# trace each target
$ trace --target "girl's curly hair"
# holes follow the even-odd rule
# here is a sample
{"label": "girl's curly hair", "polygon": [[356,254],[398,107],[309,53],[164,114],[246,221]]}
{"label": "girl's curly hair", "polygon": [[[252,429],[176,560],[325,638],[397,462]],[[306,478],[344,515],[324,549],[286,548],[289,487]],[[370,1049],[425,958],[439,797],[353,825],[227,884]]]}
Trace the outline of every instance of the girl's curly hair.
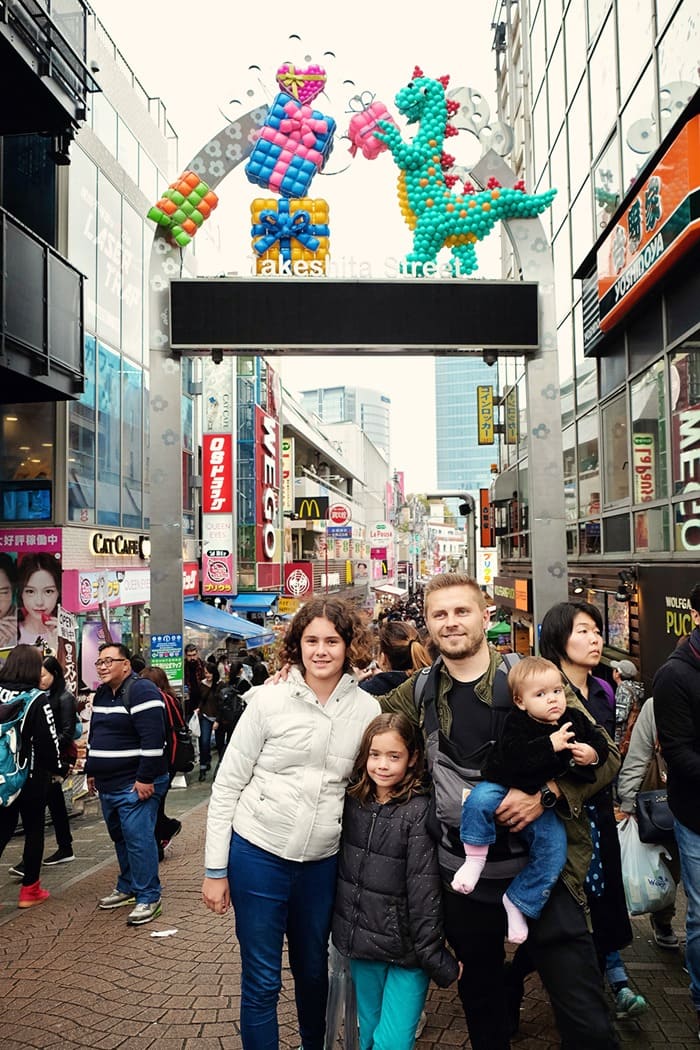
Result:
{"label": "girl's curly hair", "polygon": [[301,666],[301,636],[308,626],[315,618],[325,618],[331,622],[346,645],[346,655],[343,671],[350,673],[353,666],[365,666],[371,661],[373,648],[372,638],[357,609],[344,599],[333,597],[316,597],[307,602],[294,617],[285,638],[280,654],[281,662],[287,662]]}

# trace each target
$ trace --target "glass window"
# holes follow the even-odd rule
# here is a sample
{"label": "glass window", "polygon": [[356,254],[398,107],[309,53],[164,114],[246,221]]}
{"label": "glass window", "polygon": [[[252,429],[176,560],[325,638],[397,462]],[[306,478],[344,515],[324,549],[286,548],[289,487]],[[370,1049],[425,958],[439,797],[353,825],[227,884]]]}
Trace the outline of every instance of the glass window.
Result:
{"label": "glass window", "polygon": [[591,516],[600,514],[600,476],[598,446],[597,414],[590,414],[582,419],[578,425],[579,514],[583,517]]}
{"label": "glass window", "polygon": [[590,158],[590,123],[589,118],[587,77],[584,77],[579,86],[569,110],[567,121],[570,183],[571,182],[572,194],[589,172]]}
{"label": "glass window", "polygon": [[68,405],[68,458],[67,469],[68,491],[68,517],[70,521],[94,523],[95,517],[96,397],[96,339],[88,334],[85,338],[85,388],[79,400]]}
{"label": "glass window", "polygon": [[547,105],[547,95],[543,87],[533,107],[533,119],[532,126],[535,181],[538,181],[547,164],[549,145]]}
{"label": "glass window", "polygon": [[144,371],[143,375],[144,391],[144,420],[143,424],[144,434],[144,439],[143,443],[144,451],[143,496],[143,527],[147,530],[150,526],[150,458],[149,454],[150,446],[150,418],[149,375],[148,371]]}
{"label": "glass window", "polygon": [[558,190],[550,209],[554,231],[557,230],[568,213],[569,207],[569,189],[566,133],[562,130],[552,150],[550,165],[551,181],[551,186]]}
{"label": "glass window", "polygon": [[626,399],[624,394],[617,397],[603,407],[601,414],[602,446],[604,458],[604,500],[606,507],[628,498],[630,494],[629,487],[630,472]]}
{"label": "glass window", "polygon": [[574,359],[572,333],[572,320],[570,314],[558,329],[557,338],[562,426],[565,426],[573,421],[575,408],[573,379],[574,369]]}
{"label": "glass window", "polygon": [[586,58],[586,49],[585,8],[584,0],[572,0],[565,17],[566,74],[568,98],[571,98],[585,68]]}
{"label": "glass window", "polygon": [[98,368],[99,380],[98,403],[98,523],[120,526],[121,448],[121,373],[119,356],[100,343],[98,347]]}
{"label": "glass window", "polygon": [[698,63],[697,42],[700,36],[700,11],[696,0],[688,0],[679,7],[661,41],[658,50],[660,100],[664,135],[672,122],[676,120],[700,82]]}
{"label": "glass window", "polygon": [[103,92],[97,92],[91,95],[93,111],[93,120],[92,124],[94,132],[106,149],[116,158],[117,154],[117,114]]}
{"label": "glass window", "polygon": [[143,434],[143,408],[142,369],[123,358],[122,371],[122,443],[123,455],[122,484],[122,525],[134,528],[142,528]]}
{"label": "glass window", "polygon": [[93,331],[96,325],[97,221],[97,167],[75,143],[71,149],[71,163],[69,167],[68,242],[68,256],[77,269],[85,274],[84,293],[85,327]]}
{"label": "glass window", "polygon": [[570,427],[562,433],[563,453],[563,464],[565,507],[566,522],[574,522],[578,519],[576,488],[577,490],[576,465],[576,436],[574,427]]}
{"label": "glass window", "polygon": [[579,551],[581,555],[588,554],[600,554],[601,550],[601,528],[599,520],[589,521],[580,523],[579,528]]}
{"label": "glass window", "polygon": [[604,398],[624,384],[627,374],[624,333],[620,332],[613,340],[606,344],[605,353],[599,360],[599,397]]}
{"label": "glass window", "polygon": [[569,227],[565,224],[559,231],[552,245],[554,268],[554,279],[556,314],[558,320],[570,313],[572,300],[572,268],[571,264]]}
{"label": "glass window", "polygon": [[546,0],[546,4],[544,4],[546,20],[547,44],[547,50],[548,56],[551,56],[555,48],[557,39],[559,33],[563,22],[562,13],[562,0]]}
{"label": "glass window", "polygon": [[588,20],[588,40],[589,46],[593,42],[607,12],[610,6],[610,0],[587,0]]}
{"label": "glass window", "polygon": [[595,46],[590,62],[590,87],[593,154],[597,154],[612,130],[618,108],[615,69],[615,47],[614,22],[611,16],[607,21],[602,33]]}
{"label": "glass window", "polygon": [[518,412],[518,436],[519,442],[518,455],[522,456],[526,454],[528,449],[528,432],[527,409],[527,390],[524,378],[518,384],[517,404]]}
{"label": "glass window", "polygon": [[657,32],[660,32],[663,28],[671,12],[676,5],[677,0],[656,0],[657,22]]}
{"label": "glass window", "polygon": [[627,330],[627,341],[630,358],[630,371],[635,372],[649,363],[651,359],[657,355],[663,346],[663,323],[661,302],[659,298],[654,298],[650,303],[648,307],[642,311],[636,312],[634,318],[630,323]]}
{"label": "glass window", "polygon": [[581,301],[575,304],[573,313],[574,319],[575,343],[575,389],[577,408],[579,413],[587,409],[598,401],[598,382],[595,358],[585,358],[583,351],[583,327]]}
{"label": "glass window", "polygon": [[3,404],[0,419],[0,522],[28,521],[33,522],[50,521],[55,515],[52,497],[54,476],[54,440],[56,416],[54,403]]}
{"label": "glass window", "polygon": [[597,235],[606,228],[611,217],[619,205],[622,194],[621,168],[617,133],[615,133],[594,168]]}
{"label": "glass window", "polygon": [[183,395],[181,408],[182,412],[183,458],[183,509],[190,512],[194,510],[192,478],[194,473],[193,464],[194,416],[194,404],[192,398]]}
{"label": "glass window", "polygon": [[531,69],[533,90],[534,97],[537,93],[544,77],[546,64],[545,41],[545,21],[543,8],[542,4],[533,21],[530,34]]}
{"label": "glass window", "polygon": [[666,505],[638,512],[633,515],[634,525],[634,545],[636,551],[645,552],[670,551],[671,547],[670,542],[669,509]]}
{"label": "glass window", "polygon": [[138,141],[123,121],[119,117],[118,124],[118,152],[117,159],[126,172],[135,184],[138,185],[139,150]]}
{"label": "glass window", "polygon": [[160,181],[156,167],[154,163],[141,147],[139,159],[139,185],[142,191],[150,202],[154,203],[161,197],[161,191],[166,189],[167,185],[159,186]]}
{"label": "glass window", "polygon": [[576,266],[583,260],[594,242],[594,221],[590,178],[588,178],[571,208],[571,216],[570,220],[571,230],[573,259]]}
{"label": "glass window", "polygon": [[617,8],[618,24],[618,40],[620,92],[623,101],[627,97],[642,66],[649,59],[652,43],[652,18],[653,0],[618,0]]}
{"label": "glass window", "polygon": [[558,40],[549,64],[547,77],[549,100],[549,112],[551,135],[554,139],[558,133],[564,118],[566,102],[564,58],[564,48],[563,37],[560,36]]}
{"label": "glass window", "polygon": [[627,552],[631,550],[630,537],[630,529],[629,516],[626,514],[605,518],[603,521],[603,542],[605,553],[618,552]]}
{"label": "glass window", "polygon": [[96,289],[97,307],[97,333],[117,347],[120,343],[120,295],[121,273],[121,195],[103,174],[98,172],[98,183],[97,244],[98,248]]}
{"label": "glass window", "polygon": [[646,162],[650,153],[654,151],[658,145],[658,125],[654,112],[654,101],[655,93],[653,65],[650,63],[629,102],[623,111],[621,119],[623,177],[624,187],[629,187],[637,178],[639,172]]}
{"label": "glass window", "polygon": [[697,492],[700,488],[700,355],[695,349],[688,352],[681,351],[672,355],[670,362],[670,382],[673,495],[685,497],[674,506],[675,530],[675,550],[697,553],[700,549],[700,521],[697,511]]}
{"label": "glass window", "polygon": [[143,282],[143,221],[136,211],[124,199],[123,204],[123,217],[121,263],[121,350],[137,362],[142,362],[143,354],[142,334],[143,328],[142,314],[143,300],[141,293]]}

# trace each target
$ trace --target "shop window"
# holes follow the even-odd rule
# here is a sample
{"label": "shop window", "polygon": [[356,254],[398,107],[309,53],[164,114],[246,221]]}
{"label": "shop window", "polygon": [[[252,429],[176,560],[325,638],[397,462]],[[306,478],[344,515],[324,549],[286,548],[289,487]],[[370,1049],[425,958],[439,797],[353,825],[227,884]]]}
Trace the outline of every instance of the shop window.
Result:
{"label": "shop window", "polygon": [[627,374],[624,335],[620,335],[606,345],[605,353],[599,360],[599,388],[600,398],[604,397],[624,384]]}
{"label": "shop window", "polygon": [[603,407],[601,414],[602,447],[604,458],[604,501],[606,506],[630,498],[630,472],[628,426],[626,400],[624,395],[620,395]]}
{"label": "shop window", "polygon": [[626,552],[631,551],[630,534],[630,522],[628,514],[610,516],[603,520],[603,540],[605,553]]}
{"label": "shop window", "polygon": [[669,507],[663,506],[638,512],[633,515],[634,529],[634,547],[636,552],[666,552],[671,550]]}
{"label": "shop window", "polygon": [[54,403],[3,404],[0,423],[0,522],[34,521],[50,521],[54,516],[53,496],[55,411]]}
{"label": "shop window", "polygon": [[79,401],[70,403],[68,409],[68,449],[67,472],[68,496],[68,520],[94,524],[95,517],[96,411],[96,339],[88,334],[85,338],[85,387]]}
{"label": "shop window", "polygon": [[575,556],[579,554],[578,543],[578,527],[566,528],[566,538],[567,556]]}
{"label": "shop window", "polygon": [[[667,410],[664,376],[664,363],[659,361],[631,384],[633,504],[640,504],[653,501],[667,496],[668,453],[665,421]],[[652,549],[666,549],[663,547],[653,547]]]}
{"label": "shop window", "polygon": [[581,555],[600,554],[601,550],[601,537],[600,520],[581,523],[579,527],[579,551]]}
{"label": "shop window", "polygon": [[100,343],[98,349],[98,369],[99,379],[98,402],[98,488],[97,492],[98,520],[100,524],[119,526],[120,522],[121,455],[121,364],[119,356]]}
{"label": "shop window", "polygon": [[697,493],[700,488],[700,356],[696,350],[674,353],[670,360],[670,380],[673,495],[682,498],[674,505],[675,527],[675,550],[696,553],[700,550],[700,518],[697,512]]}
{"label": "shop window", "polygon": [[600,514],[600,478],[597,423],[596,414],[591,414],[578,423],[578,442],[579,516],[588,517]]}
{"label": "shop window", "polygon": [[611,647],[629,653],[630,645],[630,605],[628,601],[621,602],[616,599],[614,594],[606,593],[606,615],[606,643]]}

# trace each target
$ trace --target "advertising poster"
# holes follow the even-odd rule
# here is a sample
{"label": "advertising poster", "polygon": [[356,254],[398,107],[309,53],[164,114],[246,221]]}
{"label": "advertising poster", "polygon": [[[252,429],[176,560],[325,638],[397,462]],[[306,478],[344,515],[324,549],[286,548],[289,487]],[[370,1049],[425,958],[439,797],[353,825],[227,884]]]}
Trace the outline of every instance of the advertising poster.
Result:
{"label": "advertising poster", "polygon": [[152,667],[159,667],[165,672],[171,685],[176,686],[182,686],[183,680],[183,636],[179,634],[151,635],[150,651],[151,655],[150,663]]}
{"label": "advertising poster", "polygon": [[103,624],[98,622],[90,622],[84,625],[82,632],[81,659],[81,676],[88,690],[94,692],[101,683],[94,665],[99,653],[99,647],[107,641],[117,644],[121,643],[122,638],[121,631],[121,624],[117,621],[110,628],[110,636],[108,640]]}
{"label": "advertising poster", "polygon": [[0,648],[10,648],[19,642],[38,645],[55,655],[58,651],[58,613],[62,597],[62,573],[61,566],[62,540],[61,529],[52,528],[16,528],[0,530]]}
{"label": "advertising poster", "polygon": [[227,595],[236,593],[234,583],[233,528],[231,515],[217,514],[203,514],[202,567],[202,592],[203,596]]}

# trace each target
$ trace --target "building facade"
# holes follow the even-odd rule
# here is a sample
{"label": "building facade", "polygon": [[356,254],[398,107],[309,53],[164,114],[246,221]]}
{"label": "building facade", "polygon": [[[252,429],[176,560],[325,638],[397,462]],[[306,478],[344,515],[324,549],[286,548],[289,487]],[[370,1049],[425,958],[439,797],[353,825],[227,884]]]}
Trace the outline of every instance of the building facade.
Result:
{"label": "building facade", "polygon": [[302,403],[307,411],[315,413],[322,420],[327,423],[353,422],[359,425],[361,429],[391,463],[391,442],[390,438],[391,402],[389,397],[373,389],[353,386],[338,386],[301,391]]}
{"label": "building facade", "polygon": [[[606,659],[628,655],[640,664],[647,685],[687,625],[687,593],[700,574],[700,544],[693,493],[698,489],[698,334],[700,327],[694,202],[700,189],[697,42],[700,23],[699,0],[525,0],[518,4],[505,0],[495,8],[499,116],[515,130],[511,165],[530,190],[557,187],[557,198],[544,218],[551,238],[554,266],[570,595],[594,601],[604,618]],[[503,589],[527,600],[527,588],[513,584],[530,578],[528,497],[526,484],[530,443],[524,429],[523,363],[509,360],[500,364],[504,422],[500,448],[501,473],[493,487]],[[515,274],[513,257],[505,254],[504,275]],[[512,606],[517,618],[528,626],[528,610]]]}

